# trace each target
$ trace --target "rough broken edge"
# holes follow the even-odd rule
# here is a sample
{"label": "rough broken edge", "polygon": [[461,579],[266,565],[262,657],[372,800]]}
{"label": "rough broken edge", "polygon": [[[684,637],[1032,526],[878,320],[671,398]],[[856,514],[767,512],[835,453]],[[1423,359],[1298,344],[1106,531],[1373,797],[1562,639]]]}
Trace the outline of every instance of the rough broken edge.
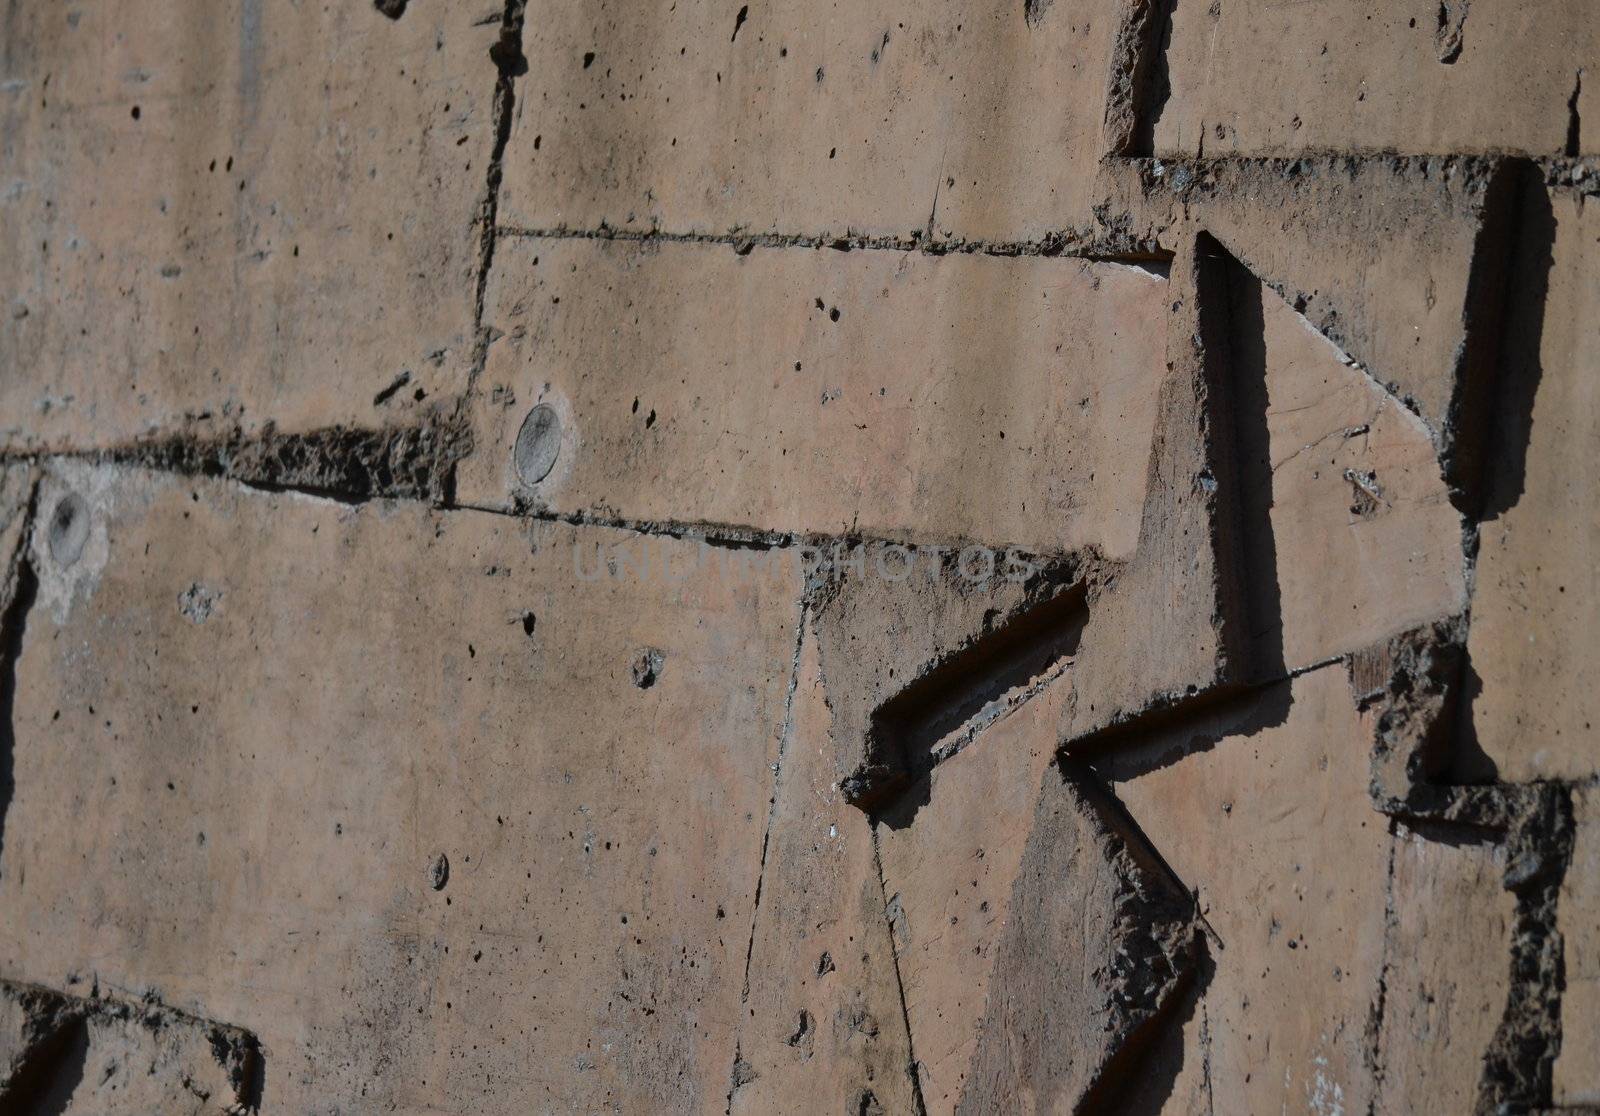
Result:
{"label": "rough broken edge", "polygon": [[97,987],[87,999],[40,985],[0,978],[0,995],[20,1003],[25,1016],[22,1047],[0,1078],[0,1106],[27,1103],[66,1049],[73,1028],[97,1020],[133,1023],[155,1032],[174,1027],[188,1028],[204,1036],[218,1065],[224,1069],[233,1095],[229,1111],[254,1114],[260,1107],[264,1065],[260,1043],[253,1033],[238,1027],[201,1018],[167,1006],[152,996],[136,1001],[101,996]]}
{"label": "rough broken edge", "polygon": [[1404,822],[1465,827],[1505,847],[1503,886],[1515,896],[1507,1003],[1483,1062],[1475,1111],[1486,1114],[1542,1108],[1551,1104],[1553,1064],[1562,1046],[1561,998],[1565,983],[1563,940],[1557,924],[1557,898],[1574,850],[1574,825],[1571,787],[1557,783],[1451,785],[1436,780],[1446,771],[1464,712],[1467,620],[1455,615],[1406,632],[1349,656],[1348,669],[1352,694],[1362,712],[1375,711],[1370,792],[1376,810]]}

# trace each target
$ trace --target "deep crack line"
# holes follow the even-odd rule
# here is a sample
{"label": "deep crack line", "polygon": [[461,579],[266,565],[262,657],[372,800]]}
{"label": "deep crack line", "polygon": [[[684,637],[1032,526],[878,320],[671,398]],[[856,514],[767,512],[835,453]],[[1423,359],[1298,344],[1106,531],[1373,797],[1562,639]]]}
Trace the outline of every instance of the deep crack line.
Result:
{"label": "deep crack line", "polygon": [[494,136],[483,195],[475,222],[479,228],[478,266],[475,281],[473,320],[474,348],[467,389],[460,398],[460,405],[465,408],[487,360],[489,337],[484,324],[484,314],[489,278],[493,263],[498,232],[497,218],[505,152],[509,143],[516,104],[515,79],[527,72],[527,62],[521,46],[526,0],[507,0],[500,22],[500,36],[488,50],[497,72],[492,114]]}
{"label": "deep crack line", "polygon": [[497,236],[529,239],[610,241],[657,244],[690,244],[728,247],[744,256],[755,248],[911,252],[933,256],[954,255],[979,255],[1001,257],[1058,257],[1090,261],[1133,262],[1168,262],[1172,254],[1153,239],[1137,240],[1118,239],[1089,228],[1061,229],[1036,239],[1011,241],[956,238],[932,239],[924,228],[907,235],[870,235],[855,233],[749,233],[734,231],[723,233],[669,231],[654,227],[647,229],[621,229],[602,224],[598,228],[498,226]]}
{"label": "deep crack line", "polygon": [[1373,1084],[1366,1116],[1375,1116],[1384,1075],[1382,1038],[1387,1006],[1387,995],[1392,959],[1390,950],[1398,924],[1394,903],[1394,886],[1397,849],[1400,840],[1397,820],[1391,817],[1388,821],[1389,850],[1384,891],[1384,925],[1383,944],[1378,968],[1376,993],[1370,1004],[1363,1052]]}
{"label": "deep crack line", "polygon": [[[762,842],[741,991],[741,1008],[748,1002],[754,944],[759,924],[759,914],[764,885],[765,871],[781,782],[782,764],[793,729],[794,702],[798,687],[801,659],[810,607],[808,598],[802,592],[791,664],[791,674],[786,693],[776,759],[772,766],[772,788],[769,800],[769,811]],[[733,1096],[741,1083],[742,1044],[736,1036],[734,1063],[729,1076],[729,1088],[726,1112],[731,1114]],[[741,1011],[741,1025],[745,1016]]]}
{"label": "deep crack line", "polygon": [[894,968],[896,987],[902,1011],[902,1017],[906,1038],[908,1063],[906,1069],[911,1083],[917,1116],[927,1116],[927,1109],[922,1092],[905,988],[899,960],[899,948],[896,940],[895,919],[891,913],[877,824],[869,818],[868,823],[872,835],[874,860],[883,900],[886,926],[889,937],[890,953]]}
{"label": "deep crack line", "polygon": [[[509,519],[616,531],[640,537],[699,543],[721,551],[754,552],[812,548],[816,562],[832,562],[836,547],[895,547],[936,556],[978,546],[999,553],[1008,552],[1039,566],[1075,556],[1075,551],[1031,551],[1003,543],[991,545],[972,539],[776,530],[712,520],[659,520],[499,506],[445,498],[441,502],[422,492],[396,485],[316,485],[267,471],[253,471],[236,463],[233,455],[239,446],[250,452],[252,461],[263,452],[257,442],[178,440],[95,449],[8,453],[0,451],[0,465],[44,466],[59,461],[146,472],[161,476],[206,479],[266,495],[287,494],[356,508],[378,501],[424,504],[436,512],[480,514]],[[333,431],[362,439],[413,435],[419,432],[405,427],[373,431]],[[327,430],[283,437],[298,454],[300,443],[327,435]]]}

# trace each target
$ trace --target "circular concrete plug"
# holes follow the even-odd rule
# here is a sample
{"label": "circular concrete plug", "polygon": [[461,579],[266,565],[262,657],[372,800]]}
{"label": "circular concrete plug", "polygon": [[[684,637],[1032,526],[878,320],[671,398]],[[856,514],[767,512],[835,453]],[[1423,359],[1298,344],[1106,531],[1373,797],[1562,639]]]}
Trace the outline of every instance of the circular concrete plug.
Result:
{"label": "circular concrete plug", "polygon": [[513,452],[513,463],[521,483],[532,485],[539,483],[551,472],[559,453],[562,432],[560,418],[551,406],[541,403],[530,410],[518,433]]}
{"label": "circular concrete plug", "polygon": [[57,502],[51,516],[47,532],[47,540],[51,556],[62,567],[69,567],[76,563],[82,553],[88,538],[90,527],[90,515],[86,501],[76,493],[68,493]]}

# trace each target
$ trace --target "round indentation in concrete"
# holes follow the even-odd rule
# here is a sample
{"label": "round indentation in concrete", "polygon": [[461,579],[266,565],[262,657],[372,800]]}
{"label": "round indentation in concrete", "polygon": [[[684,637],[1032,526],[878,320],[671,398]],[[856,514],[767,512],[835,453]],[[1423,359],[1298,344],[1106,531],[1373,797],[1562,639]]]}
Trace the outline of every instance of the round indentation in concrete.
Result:
{"label": "round indentation in concrete", "polygon": [[518,433],[513,452],[513,461],[518,476],[522,483],[532,485],[539,483],[551,472],[559,453],[562,431],[560,418],[551,406],[541,403],[530,410]]}
{"label": "round indentation in concrete", "polygon": [[439,852],[429,866],[428,877],[429,886],[436,891],[440,891],[444,889],[448,881],[449,873],[449,862],[445,853]]}
{"label": "round indentation in concrete", "polygon": [[655,648],[645,648],[637,654],[631,666],[631,672],[634,684],[641,689],[651,688],[659,678],[664,665],[664,654]]}
{"label": "round indentation in concrete", "polygon": [[47,531],[47,539],[51,556],[61,567],[70,567],[80,558],[89,535],[90,525],[89,509],[85,500],[78,494],[69,492],[58,500],[51,515]]}

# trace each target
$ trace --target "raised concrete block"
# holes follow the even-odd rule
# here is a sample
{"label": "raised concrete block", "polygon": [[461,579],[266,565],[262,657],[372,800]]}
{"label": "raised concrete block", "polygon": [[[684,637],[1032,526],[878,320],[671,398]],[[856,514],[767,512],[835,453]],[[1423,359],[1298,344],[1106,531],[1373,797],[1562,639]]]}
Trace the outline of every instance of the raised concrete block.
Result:
{"label": "raised concrete block", "polygon": [[464,389],[472,357],[478,238],[475,222],[492,155],[495,70],[487,52],[499,31],[467,6],[414,4],[402,20],[387,19],[369,4],[299,5],[230,0],[198,7],[166,0],[15,10],[7,20],[0,79],[5,177],[0,187],[0,244],[8,263],[0,293],[0,445],[10,448],[101,448],[180,429],[203,434],[275,422],[281,430],[404,422],[419,408]]}
{"label": "raised concrete block", "polygon": [[1188,1111],[1184,1081],[1204,1092],[1203,1104],[1217,1111],[1365,1111],[1373,1095],[1365,1032],[1381,991],[1389,846],[1387,821],[1368,802],[1366,759],[1370,740],[1338,667],[1327,667],[1265,690],[1259,697],[1198,713],[1184,722],[1138,735],[1112,751],[1082,757],[1109,782],[1117,798],[1182,883],[1196,892],[1208,963],[1193,1007],[1173,1050],[1156,1040],[1141,1075],[1161,1084],[1146,1085],[1166,1113]]}
{"label": "raised concrete block", "polygon": [[[0,959],[4,972],[42,979],[92,973],[106,988],[158,988],[168,1004],[247,1027],[262,1039],[272,1104],[290,1111],[381,1105],[520,1113],[535,1107],[725,1110],[762,850],[797,636],[799,585],[788,573],[728,580],[709,567],[669,584],[628,571],[586,579],[574,572],[575,548],[634,542],[626,534],[376,503],[364,507],[112,469],[64,466],[46,478],[30,554],[39,585],[15,658],[14,779],[0,859]],[[87,523],[80,547],[59,550],[50,539],[55,507],[71,499]],[[695,547],[673,542],[681,573]]]}
{"label": "raised concrete block", "polygon": [[515,227],[612,228],[704,233],[857,234],[1019,241],[1088,226],[1119,5],[1111,0],[1068,6],[1029,2],[979,9],[950,0],[818,7],[800,0],[733,6],[694,0],[645,11],[623,0],[536,0],[528,5],[523,47],[529,61],[507,150],[500,220]]}
{"label": "raised concrete block", "polygon": [[1578,124],[1594,95],[1583,96],[1583,73],[1600,55],[1600,31],[1585,0],[1559,0],[1534,7],[1513,0],[1338,0],[1317,5],[1314,18],[1294,4],[1232,3],[1176,5],[1171,11],[1164,62],[1169,95],[1152,108],[1154,151],[1161,154],[1292,154],[1334,151],[1407,153],[1515,151],[1539,156],[1595,151],[1595,135],[1585,135]]}
{"label": "raised concrete block", "polygon": [[1485,522],[1481,525],[1469,649],[1472,674],[1470,729],[1483,760],[1467,774],[1516,782],[1555,778],[1585,779],[1600,771],[1593,726],[1600,717],[1600,508],[1600,493],[1588,451],[1600,434],[1600,359],[1587,324],[1600,314],[1600,210],[1571,192],[1555,191],[1549,197],[1544,234],[1516,274],[1527,287],[1524,307],[1515,319],[1490,478]]}
{"label": "raised concrete block", "polygon": [[[1166,280],[1143,267],[1078,260],[756,248],[742,255],[722,245],[504,237],[498,246],[487,321],[498,331],[473,410],[474,455],[460,467],[458,493],[464,503],[651,521],[704,521],[782,532],[846,533],[941,542],[960,540],[1046,552],[1092,547],[1118,558],[1134,548],[1161,375]],[[557,442],[552,462],[541,470],[517,469],[517,439],[539,404],[556,417],[542,438]]]}

